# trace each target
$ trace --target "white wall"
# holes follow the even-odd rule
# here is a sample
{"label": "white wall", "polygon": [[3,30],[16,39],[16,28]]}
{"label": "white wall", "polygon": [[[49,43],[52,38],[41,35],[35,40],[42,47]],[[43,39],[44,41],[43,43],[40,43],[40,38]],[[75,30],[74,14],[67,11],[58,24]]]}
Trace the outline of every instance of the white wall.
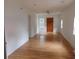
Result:
{"label": "white wall", "polygon": [[62,13],[61,19],[63,20],[63,29],[61,31],[64,36],[70,43],[73,47],[74,49],[75,45],[75,39],[73,33],[74,22],[75,12],[75,4],[73,4],[71,5],[65,9]]}
{"label": "white wall", "polygon": [[[46,22],[47,23],[46,21],[47,17],[53,17],[54,18],[54,22],[53,26],[54,28],[54,32],[60,32],[61,30],[61,20],[60,15],[56,14],[48,14],[50,15],[46,14],[38,14],[38,18],[40,16],[43,16],[45,21],[45,29],[48,29],[46,28],[47,26]],[[38,29],[37,27],[38,30],[36,31],[39,31],[39,22],[38,25]],[[47,32],[47,30],[44,31]],[[40,19],[38,19],[38,20],[39,20]]]}
{"label": "white wall", "polygon": [[6,37],[5,38],[7,43],[6,48],[7,46],[7,55],[9,55],[15,51],[15,50],[21,46],[26,42],[28,41],[28,36],[29,38],[28,32],[29,34],[28,29],[28,19],[29,21],[28,17],[28,13],[25,13],[27,12],[23,9],[24,10],[19,9],[22,7],[18,4],[20,3],[16,0],[5,0],[5,35]]}
{"label": "white wall", "polygon": [[54,17],[54,31],[59,32],[61,31],[61,20],[59,15],[52,16]]}
{"label": "white wall", "polygon": [[30,21],[29,28],[30,26],[29,30],[30,32],[29,36],[32,37],[36,34],[37,24],[37,18],[35,13],[31,13],[30,16]]}

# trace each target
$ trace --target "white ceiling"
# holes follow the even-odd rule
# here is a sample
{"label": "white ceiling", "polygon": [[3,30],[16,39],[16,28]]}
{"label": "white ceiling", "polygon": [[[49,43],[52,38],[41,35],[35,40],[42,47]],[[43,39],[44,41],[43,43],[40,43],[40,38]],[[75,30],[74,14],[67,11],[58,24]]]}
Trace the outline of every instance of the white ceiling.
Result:
{"label": "white ceiling", "polygon": [[58,11],[60,11],[68,6],[75,1],[73,0],[22,0],[22,4],[26,7],[24,8],[27,8],[32,11],[37,12],[46,12],[47,10],[51,12]]}

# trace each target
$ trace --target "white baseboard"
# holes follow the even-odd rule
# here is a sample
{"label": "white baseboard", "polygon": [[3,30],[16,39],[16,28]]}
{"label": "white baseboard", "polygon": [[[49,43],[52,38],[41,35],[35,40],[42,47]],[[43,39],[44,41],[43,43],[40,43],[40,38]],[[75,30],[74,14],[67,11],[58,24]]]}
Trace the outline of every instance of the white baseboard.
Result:
{"label": "white baseboard", "polygon": [[10,55],[23,45],[28,42],[29,39],[25,40],[27,41],[21,41],[19,42],[17,47],[14,47],[11,51],[7,53],[7,57],[8,56]]}

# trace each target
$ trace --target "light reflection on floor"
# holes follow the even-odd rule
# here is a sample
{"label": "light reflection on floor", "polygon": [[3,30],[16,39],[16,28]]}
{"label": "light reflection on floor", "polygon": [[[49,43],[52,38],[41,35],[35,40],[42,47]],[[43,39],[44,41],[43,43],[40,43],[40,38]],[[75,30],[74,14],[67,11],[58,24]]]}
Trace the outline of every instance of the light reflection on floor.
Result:
{"label": "light reflection on floor", "polygon": [[45,43],[45,38],[42,34],[40,37],[40,46],[43,47],[44,47]]}
{"label": "light reflection on floor", "polygon": [[40,47],[46,49],[44,51],[54,52],[55,53],[59,55],[61,55],[65,53],[67,55],[68,54],[67,50],[61,42],[45,42],[45,36],[41,35],[40,38]]}

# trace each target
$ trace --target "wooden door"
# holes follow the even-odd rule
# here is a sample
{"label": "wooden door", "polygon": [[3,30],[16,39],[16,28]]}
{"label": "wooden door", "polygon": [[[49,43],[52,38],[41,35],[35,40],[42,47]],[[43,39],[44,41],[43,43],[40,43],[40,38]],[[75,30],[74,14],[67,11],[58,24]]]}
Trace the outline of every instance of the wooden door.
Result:
{"label": "wooden door", "polygon": [[53,18],[47,18],[47,32],[53,32]]}

